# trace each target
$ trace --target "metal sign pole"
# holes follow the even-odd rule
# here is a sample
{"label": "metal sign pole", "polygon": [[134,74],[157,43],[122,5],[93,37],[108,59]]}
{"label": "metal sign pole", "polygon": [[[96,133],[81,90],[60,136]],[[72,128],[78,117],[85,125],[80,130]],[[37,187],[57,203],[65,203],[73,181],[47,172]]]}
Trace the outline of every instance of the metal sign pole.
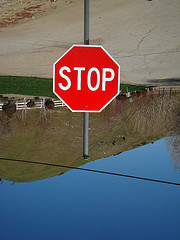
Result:
{"label": "metal sign pole", "polygon": [[89,0],[84,0],[84,43],[85,45],[89,45]]}
{"label": "metal sign pole", "polygon": [[[88,112],[84,112],[83,127],[83,158],[86,159],[89,157],[88,154],[88,130],[89,118],[89,114]],[[85,45],[89,45],[89,0],[84,0],[84,43]]]}

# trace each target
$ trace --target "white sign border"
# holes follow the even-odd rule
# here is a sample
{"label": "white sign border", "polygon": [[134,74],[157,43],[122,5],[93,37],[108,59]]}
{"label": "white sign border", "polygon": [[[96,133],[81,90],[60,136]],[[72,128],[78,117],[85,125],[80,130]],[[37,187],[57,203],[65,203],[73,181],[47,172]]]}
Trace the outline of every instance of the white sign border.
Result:
{"label": "white sign border", "polygon": [[[53,64],[53,92],[67,107],[73,112],[90,112],[99,113],[108,105],[119,95],[120,89],[120,66],[114,58],[105,50],[103,46],[99,45],[73,45]],[[88,47],[92,48],[93,47],[97,47],[103,49],[104,52],[111,58],[113,62],[115,62],[118,67],[118,85],[117,94],[107,103],[99,110],[97,111],[98,110],[93,111],[95,110],[72,110],[59,96],[55,91],[55,64],[61,59],[73,48],[75,47]]]}

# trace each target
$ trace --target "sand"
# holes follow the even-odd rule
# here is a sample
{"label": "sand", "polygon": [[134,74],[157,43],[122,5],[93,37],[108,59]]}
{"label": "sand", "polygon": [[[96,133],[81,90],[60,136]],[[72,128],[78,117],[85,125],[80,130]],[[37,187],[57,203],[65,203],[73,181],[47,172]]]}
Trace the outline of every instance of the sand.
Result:
{"label": "sand", "polygon": [[[180,46],[179,42],[180,36],[180,0],[156,0],[152,1],[138,0],[90,0],[90,44],[104,45],[103,46],[121,66],[121,79],[123,83],[132,83],[141,84],[158,83],[159,79],[164,78],[161,82],[165,83],[166,80],[173,83],[173,78],[176,85],[180,84],[179,82],[180,76]],[[0,44],[0,75],[16,75],[27,76],[52,77],[52,68],[53,64],[72,44],[83,44],[83,0],[74,0],[68,1],[64,0],[54,1],[50,0],[28,1],[23,0],[9,1],[2,0],[0,4],[1,13]]]}

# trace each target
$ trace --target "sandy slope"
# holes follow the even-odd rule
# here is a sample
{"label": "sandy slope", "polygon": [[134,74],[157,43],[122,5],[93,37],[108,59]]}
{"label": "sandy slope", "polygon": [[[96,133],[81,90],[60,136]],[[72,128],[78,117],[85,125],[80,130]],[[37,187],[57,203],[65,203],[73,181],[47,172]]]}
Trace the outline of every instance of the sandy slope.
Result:
{"label": "sandy slope", "polygon": [[0,27],[5,27],[19,23],[26,22],[30,19],[34,19],[37,17],[49,14],[51,12],[59,7],[63,9],[71,5],[75,2],[77,2],[74,0],[72,1],[64,0],[17,0],[1,0],[0,3],[0,13],[1,11],[0,18]]}
{"label": "sandy slope", "polygon": [[[179,43],[180,35],[180,0],[155,0],[150,2],[143,0],[90,0],[91,9],[90,28],[90,44],[102,44],[105,48],[121,65],[122,80],[137,83],[147,83],[154,79],[158,80],[163,77],[172,78],[180,78],[180,72],[179,68],[180,58],[180,47]],[[73,44],[83,43],[83,0],[77,0],[71,1],[61,0],[54,2],[43,0],[37,1],[29,1],[32,4],[42,5],[37,8],[31,8],[32,14],[24,20],[18,20],[20,23],[1,28],[0,35],[0,74],[37,76],[44,77],[52,77],[52,64],[57,59]],[[28,1],[16,1],[23,3]],[[3,14],[8,11],[3,10]],[[16,9],[17,13],[20,10]],[[31,6],[25,6],[30,8]],[[1,22],[3,21],[1,16]]]}

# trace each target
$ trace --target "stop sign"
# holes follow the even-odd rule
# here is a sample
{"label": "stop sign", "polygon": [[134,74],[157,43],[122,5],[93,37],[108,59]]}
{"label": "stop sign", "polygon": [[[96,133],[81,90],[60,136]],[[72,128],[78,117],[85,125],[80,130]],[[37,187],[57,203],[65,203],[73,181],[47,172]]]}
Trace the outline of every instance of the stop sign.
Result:
{"label": "stop sign", "polygon": [[86,45],[73,45],[67,52],[54,63],[53,68],[53,90],[54,94],[64,102],[71,111],[76,112],[99,112],[103,109],[119,94],[120,88],[120,67],[118,63],[112,58],[102,46]]}

